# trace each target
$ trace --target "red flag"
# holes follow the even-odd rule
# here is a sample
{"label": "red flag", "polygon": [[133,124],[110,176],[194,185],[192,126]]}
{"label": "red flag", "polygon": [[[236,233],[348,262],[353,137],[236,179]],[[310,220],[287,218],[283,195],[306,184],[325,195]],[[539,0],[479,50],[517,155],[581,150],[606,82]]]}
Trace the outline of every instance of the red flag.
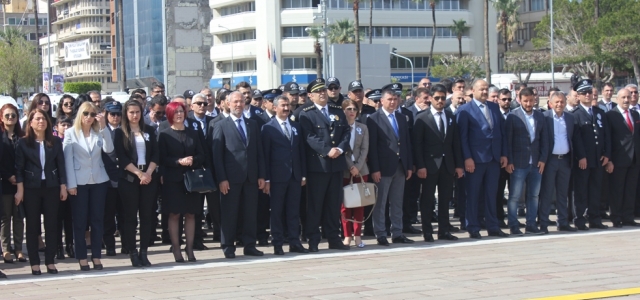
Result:
{"label": "red flag", "polygon": [[271,52],[269,44],[268,46],[268,55],[269,61],[271,58]]}

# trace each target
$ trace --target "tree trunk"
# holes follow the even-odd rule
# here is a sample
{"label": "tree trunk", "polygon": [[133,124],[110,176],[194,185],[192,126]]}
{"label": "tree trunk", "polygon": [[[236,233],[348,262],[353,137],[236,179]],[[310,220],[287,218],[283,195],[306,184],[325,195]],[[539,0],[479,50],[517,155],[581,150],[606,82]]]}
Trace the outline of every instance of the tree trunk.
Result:
{"label": "tree trunk", "polygon": [[489,84],[491,84],[491,73],[490,64],[489,41],[489,5],[488,0],[483,0],[484,10],[484,44],[485,67],[487,82]]}
{"label": "tree trunk", "polygon": [[[35,50],[38,60],[37,64],[38,64],[40,70],[42,71],[42,61],[39,49],[40,49],[39,42],[39,24],[38,5],[38,1],[36,0],[32,0],[33,5],[35,22],[36,33],[36,45]],[[35,87],[34,91],[38,91],[38,86],[44,86],[44,84],[38,84],[42,78],[42,76],[38,76],[40,77],[36,79]],[[49,92],[51,92],[53,87],[49,86]],[[53,74],[49,74],[50,77]]]}
{"label": "tree trunk", "polygon": [[506,53],[508,50],[508,40],[507,23],[506,16],[502,16],[502,20],[504,37],[504,52]]}
{"label": "tree trunk", "polygon": [[126,91],[126,82],[127,78],[126,77],[125,56],[124,49],[125,49],[124,34],[123,9],[123,0],[119,0],[117,4],[119,6],[117,15],[118,17],[118,45],[117,49],[120,51],[118,60],[119,64],[118,68],[119,70],[119,84],[121,91]]}
{"label": "tree trunk", "polygon": [[373,0],[370,0],[369,5],[370,3],[370,10],[369,27],[369,44],[372,44],[372,33],[373,25],[372,27],[373,9]]}
{"label": "tree trunk", "polygon": [[459,57],[462,58],[462,49],[461,42],[462,36],[458,36],[459,46]]}
{"label": "tree trunk", "polygon": [[640,86],[640,68],[637,57],[632,57],[630,60],[632,64],[636,80],[636,84]]}
{"label": "tree trunk", "polygon": [[434,45],[436,36],[436,22],[435,7],[435,3],[431,1],[430,5],[432,12],[432,19],[433,23],[432,30],[432,37],[430,50],[429,59],[426,71],[426,77],[430,76],[430,68],[432,64],[433,54]]}
{"label": "tree trunk", "polygon": [[355,41],[356,69],[356,80],[361,80],[360,54],[360,47],[359,20],[359,0],[354,0],[353,6],[354,18],[355,19],[354,26]]}
{"label": "tree trunk", "polygon": [[320,42],[316,39],[314,46],[314,52],[315,52],[317,56],[317,60],[316,67],[317,78],[322,78],[323,68],[322,46],[321,46]]}

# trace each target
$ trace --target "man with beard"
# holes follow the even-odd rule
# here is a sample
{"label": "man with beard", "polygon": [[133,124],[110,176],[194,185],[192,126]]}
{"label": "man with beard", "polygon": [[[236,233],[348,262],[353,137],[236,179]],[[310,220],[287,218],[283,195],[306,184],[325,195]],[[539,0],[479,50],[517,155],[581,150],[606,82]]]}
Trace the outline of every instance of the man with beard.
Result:
{"label": "man with beard", "polygon": [[[509,181],[510,173],[507,172],[505,168],[501,168],[496,199],[497,218],[499,223],[500,228],[504,229],[509,228],[504,219],[505,215],[504,208],[504,203],[507,201],[504,198],[504,191],[507,186],[507,182]],[[499,106],[501,114],[506,121],[508,115],[511,111],[510,107],[512,100],[512,94],[510,90],[506,89],[500,89],[498,92],[498,101],[497,103]]]}
{"label": "man with beard", "polygon": [[295,110],[299,105],[299,85],[295,82],[289,82],[284,85],[284,87],[282,93],[282,95],[289,99],[290,103],[291,110]]}
{"label": "man with beard", "polygon": [[263,107],[263,95],[261,91],[256,89],[252,91],[252,96],[251,105],[262,109]]}
{"label": "man with beard", "polygon": [[245,105],[243,111],[244,118],[249,119],[256,121],[259,129],[269,120],[262,110],[261,108],[251,105],[253,95],[251,87],[249,83],[242,81],[236,85],[236,91],[240,92],[243,97],[245,101]]}
{"label": "man with beard", "polygon": [[327,79],[327,91],[328,99],[329,103],[340,107],[344,98],[342,94],[340,93],[341,89],[340,81],[336,78],[335,77],[331,77]]}
{"label": "man with beard", "polygon": [[[261,130],[266,169],[265,186],[264,193],[270,196],[270,203],[271,215],[270,219],[272,240],[275,255],[285,255],[282,247],[285,241],[289,243],[289,252],[308,253],[309,251],[303,247],[299,239],[300,233],[299,223],[301,187],[306,184],[306,170],[303,135],[300,125],[289,121],[290,107],[286,97],[278,95],[270,101],[275,108],[276,115]],[[284,230],[288,230],[288,234],[285,234]]]}
{"label": "man with beard", "polygon": [[353,81],[349,84],[348,91],[348,98],[356,103],[357,107],[360,109],[359,116],[360,114],[358,121],[364,124],[369,116],[376,111],[374,107],[367,105],[363,103],[364,97],[363,86],[360,81],[356,80],[357,81]]}

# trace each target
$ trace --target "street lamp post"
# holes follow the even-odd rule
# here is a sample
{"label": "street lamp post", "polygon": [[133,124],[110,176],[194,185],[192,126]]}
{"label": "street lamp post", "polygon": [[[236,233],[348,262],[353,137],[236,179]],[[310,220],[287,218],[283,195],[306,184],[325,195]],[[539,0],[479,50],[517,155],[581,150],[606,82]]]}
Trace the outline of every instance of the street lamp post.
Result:
{"label": "street lamp post", "polygon": [[551,86],[553,87],[555,86],[554,65],[553,56],[554,58],[554,36],[553,5],[553,0],[549,0],[550,18],[550,54],[551,62],[550,60],[551,66]]}
{"label": "street lamp post", "polygon": [[414,66],[412,61],[408,58],[399,54],[395,53],[397,49],[395,48],[394,47],[390,53],[390,54],[397,57],[402,58],[406,60],[410,63],[411,69],[411,86],[409,87],[413,88],[414,80]]}
{"label": "street lamp post", "polygon": [[229,33],[231,42],[231,72],[230,87],[233,86],[234,72],[234,63],[233,48],[233,44],[231,30],[228,28],[224,26],[219,24],[218,27],[226,29]]}

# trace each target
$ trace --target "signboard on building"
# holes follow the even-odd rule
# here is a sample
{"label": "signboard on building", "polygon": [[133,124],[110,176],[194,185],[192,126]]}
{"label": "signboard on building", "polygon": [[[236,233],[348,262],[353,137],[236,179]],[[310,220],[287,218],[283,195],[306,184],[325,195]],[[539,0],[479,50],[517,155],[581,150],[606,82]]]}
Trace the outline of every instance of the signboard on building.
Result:
{"label": "signboard on building", "polygon": [[74,61],[88,59],[90,58],[90,39],[82,40],[81,41],[64,43],[64,57],[65,61]]}

